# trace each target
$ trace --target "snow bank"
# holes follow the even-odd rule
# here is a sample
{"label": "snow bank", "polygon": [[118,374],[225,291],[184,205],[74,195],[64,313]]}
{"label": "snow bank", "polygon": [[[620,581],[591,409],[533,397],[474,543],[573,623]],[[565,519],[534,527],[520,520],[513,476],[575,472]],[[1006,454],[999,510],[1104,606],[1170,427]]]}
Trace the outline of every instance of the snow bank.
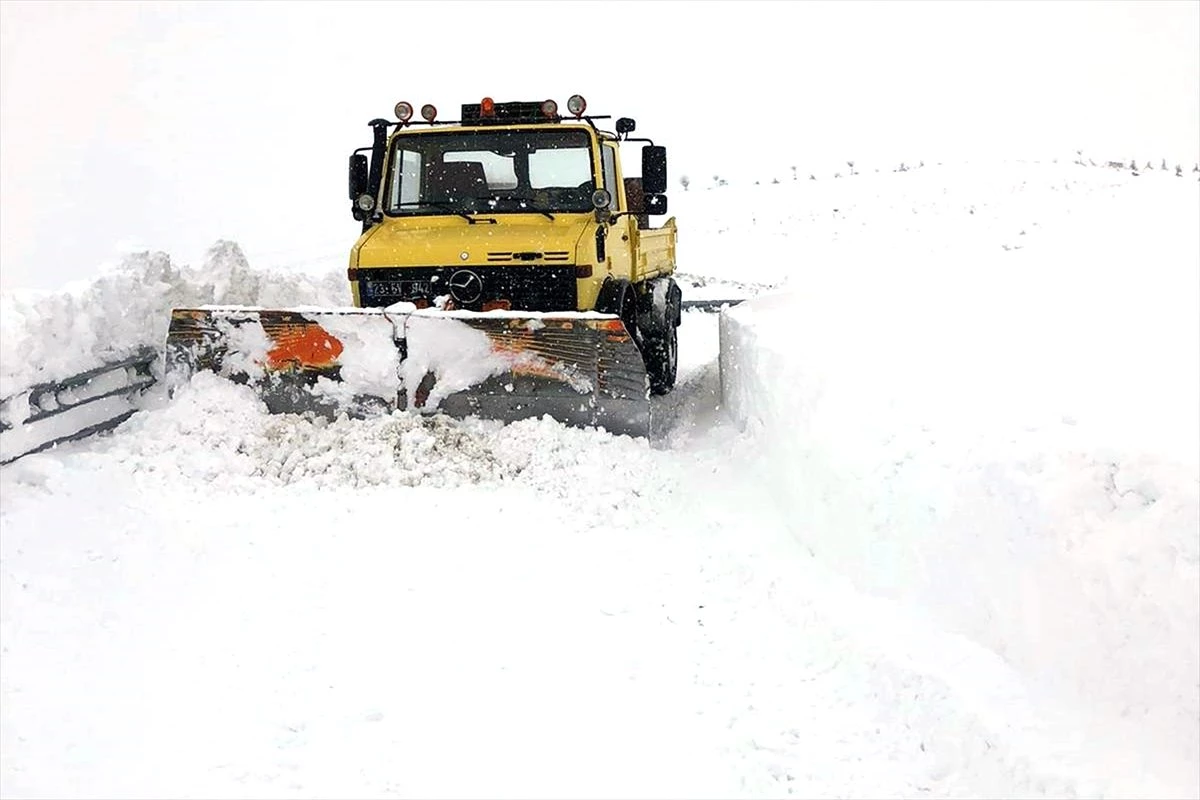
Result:
{"label": "snow bank", "polygon": [[165,253],[134,253],[92,282],[73,285],[57,293],[23,292],[0,295],[0,397],[10,397],[37,383],[60,380],[134,353],[142,346],[162,347],[172,307],[212,304],[279,306],[301,304],[332,306],[350,305],[348,286],[342,273],[334,272],[321,279],[301,274],[251,270],[238,245],[224,240],[216,243],[199,269],[174,265]]}
{"label": "snow bank", "polygon": [[[1200,641],[1200,274],[1200,200],[1193,180],[1154,179],[1064,167],[1036,179],[1023,172],[922,176],[927,185],[909,197],[863,198],[814,224],[814,237],[793,239],[793,270],[786,290],[725,311],[721,325],[722,395],[731,414],[760,437],[765,474],[798,539],[866,591],[898,601],[995,651],[1049,695],[1067,699],[1129,771],[1152,775],[1166,793],[1200,793]],[[868,235],[839,240],[837,230],[852,229],[873,219]],[[976,205],[966,187],[989,190],[991,205]]]}

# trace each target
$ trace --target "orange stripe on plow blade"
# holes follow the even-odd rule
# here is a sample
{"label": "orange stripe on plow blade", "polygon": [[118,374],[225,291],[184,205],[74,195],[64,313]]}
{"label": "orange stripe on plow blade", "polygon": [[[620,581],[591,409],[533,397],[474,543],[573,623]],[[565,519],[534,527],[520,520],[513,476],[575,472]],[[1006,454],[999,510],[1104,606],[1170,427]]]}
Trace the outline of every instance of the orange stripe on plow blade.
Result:
{"label": "orange stripe on plow blade", "polygon": [[[501,357],[507,364],[512,374],[516,376],[538,377],[563,383],[574,384],[580,379],[578,364],[568,357],[558,354],[542,352],[533,333],[524,333],[520,335],[504,335],[488,332],[493,354]],[[572,327],[570,323],[565,323],[561,326],[567,330]]]}
{"label": "orange stripe on plow blade", "polygon": [[314,323],[274,325],[266,331],[276,345],[267,355],[268,367],[275,369],[283,369],[295,366],[320,369],[336,366],[338,358],[343,351],[343,344],[319,325]]}

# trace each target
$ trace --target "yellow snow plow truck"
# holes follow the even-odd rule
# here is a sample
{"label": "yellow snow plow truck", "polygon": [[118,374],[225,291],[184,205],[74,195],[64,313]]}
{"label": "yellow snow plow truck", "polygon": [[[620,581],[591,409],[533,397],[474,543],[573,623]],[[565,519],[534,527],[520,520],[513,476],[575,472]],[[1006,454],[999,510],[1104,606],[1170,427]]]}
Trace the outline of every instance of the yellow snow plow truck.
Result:
{"label": "yellow snow plow truck", "polygon": [[[562,116],[555,100],[499,103],[489,98],[462,106],[460,120],[443,122],[432,104],[421,107],[419,122],[407,101],[395,105],[396,120],[372,120],[373,145],[354,151],[348,164],[351,211],[363,231],[351,250],[348,272],[354,307],[274,309],[212,306],[173,309],[167,341],[167,369],[210,370],[256,387],[272,412],[364,413],[367,409],[411,409],[508,421],[547,414],[570,425],[603,427],[615,433],[649,435],[651,394],[668,393],[675,383],[681,292],[674,279],[676,230],[674,218],[655,228],[649,218],[667,213],[666,148],[632,136],[634,120],[617,118],[614,132],[604,130],[608,116],[588,116],[584,98],[574,95]],[[641,149],[641,177],[624,176],[622,146]]]}

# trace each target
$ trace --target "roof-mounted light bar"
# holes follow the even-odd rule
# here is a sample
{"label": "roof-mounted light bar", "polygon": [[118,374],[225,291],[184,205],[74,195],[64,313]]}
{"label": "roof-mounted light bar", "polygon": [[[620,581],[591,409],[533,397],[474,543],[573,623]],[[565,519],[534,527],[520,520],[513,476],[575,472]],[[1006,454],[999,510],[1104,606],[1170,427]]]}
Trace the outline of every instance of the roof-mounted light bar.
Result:
{"label": "roof-mounted light bar", "polygon": [[[608,117],[584,116],[588,104],[582,95],[574,94],[567,100],[566,109],[571,116],[560,116],[558,102],[552,99],[532,102],[513,102],[497,103],[490,97],[483,97],[478,104],[463,104],[461,119],[454,121],[464,125],[503,124],[556,123],[572,117],[576,120],[586,119],[590,121]],[[395,116],[401,127],[422,122],[413,122],[414,105],[406,101],[399,101],[394,108]],[[429,125],[438,124],[438,112],[436,106],[427,103],[420,107],[420,119]],[[451,121],[444,121],[439,124],[451,124]]]}

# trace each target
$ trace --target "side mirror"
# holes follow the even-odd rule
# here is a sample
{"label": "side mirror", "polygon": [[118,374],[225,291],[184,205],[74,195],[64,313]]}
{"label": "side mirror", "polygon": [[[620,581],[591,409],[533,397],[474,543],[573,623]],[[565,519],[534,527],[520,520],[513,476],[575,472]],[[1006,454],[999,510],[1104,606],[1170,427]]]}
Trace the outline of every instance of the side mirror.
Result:
{"label": "side mirror", "polygon": [[636,123],[634,119],[621,117],[616,121],[616,130],[619,135],[624,135],[635,131]]}
{"label": "side mirror", "polygon": [[653,194],[663,194],[667,189],[667,171],[666,148],[662,146],[648,145],[642,148],[642,179],[644,192],[648,195]]}
{"label": "side mirror", "polygon": [[645,205],[646,213],[650,215],[657,215],[666,214],[668,209],[668,200],[666,194],[653,194],[645,196]]}
{"label": "side mirror", "polygon": [[349,199],[356,200],[361,195],[367,193],[368,185],[368,172],[369,168],[367,155],[362,154],[352,154],[349,160]]}

